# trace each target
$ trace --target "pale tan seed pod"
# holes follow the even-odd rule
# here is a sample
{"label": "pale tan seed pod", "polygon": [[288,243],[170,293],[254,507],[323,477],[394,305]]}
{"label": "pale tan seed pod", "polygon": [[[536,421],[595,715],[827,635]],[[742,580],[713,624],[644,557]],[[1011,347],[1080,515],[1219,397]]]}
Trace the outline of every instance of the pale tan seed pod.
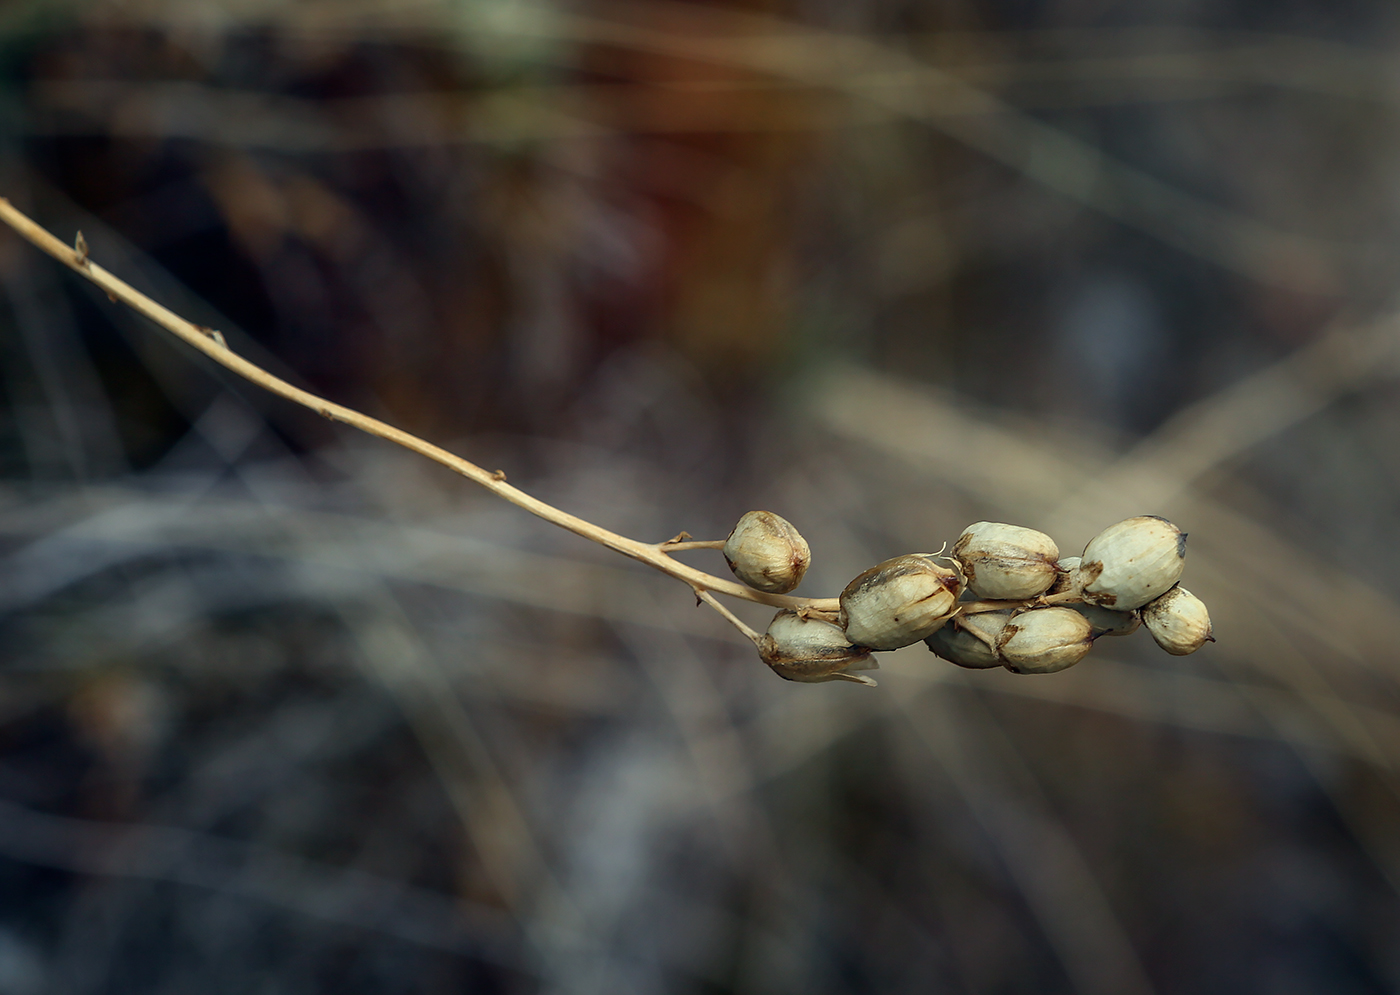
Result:
{"label": "pale tan seed pod", "polygon": [[1056,579],[1046,594],[1050,595],[1057,594],[1076,589],[1079,581],[1078,574],[1081,558],[1077,556],[1059,558],[1058,565],[1059,571]]}
{"label": "pale tan seed pod", "polygon": [[841,628],[827,621],[805,618],[796,611],[785,609],[776,614],[758,644],[760,655],[764,662],[780,676],[787,680],[811,683],[841,680],[875,686],[875,680],[849,672],[879,668],[868,648],[852,645]]}
{"label": "pale tan seed pod", "polygon": [[1092,628],[1088,620],[1076,610],[1060,607],[1046,607],[1026,611],[1014,616],[1004,627],[998,641],[998,649],[1008,670],[1020,674],[1046,674],[1064,670],[1078,662],[1088,653],[1093,641]]}
{"label": "pale tan seed pod", "polygon": [[956,616],[951,623],[945,625],[923,640],[930,650],[943,659],[962,667],[973,669],[985,669],[1001,666],[1002,659],[996,647],[1000,633],[1012,616],[1010,610]]}
{"label": "pale tan seed pod", "polygon": [[1183,570],[1187,535],[1171,522],[1156,516],[1140,516],[1117,523],[1095,536],[1085,548],[1078,571],[1079,585],[1085,600],[1113,610],[1124,611],[1139,608],[1164,593],[1179,580]]}
{"label": "pale tan seed pod", "polygon": [[1191,654],[1202,647],[1207,641],[1215,641],[1207,609],[1202,601],[1178,585],[1174,587],[1142,608],[1141,612],[1144,624],[1158,645],[1168,653],[1179,656]]}
{"label": "pale tan seed pod", "polygon": [[1051,587],[1059,574],[1057,566],[1060,550],[1048,535],[1029,528],[1001,523],[978,522],[966,528],[954,545],[951,554],[960,564],[965,575],[967,587],[980,597],[988,599],[1025,599],[1041,594]]}
{"label": "pale tan seed pod", "polygon": [[1137,630],[1142,623],[1137,611],[1124,612],[1111,610],[1087,603],[1065,605],[1084,616],[1090,623],[1094,637],[1127,635]]}
{"label": "pale tan seed pod", "polygon": [[958,570],[940,564],[931,554],[906,554],[883,562],[867,570],[850,582],[840,596],[840,619],[842,627],[852,643],[878,650],[892,650],[921,640],[939,628],[954,610],[964,584]]}
{"label": "pale tan seed pod", "polygon": [[732,571],[742,582],[759,591],[777,594],[786,593],[797,587],[811,562],[809,544],[787,520],[771,512],[758,510],[743,515],[725,542],[723,553]]}

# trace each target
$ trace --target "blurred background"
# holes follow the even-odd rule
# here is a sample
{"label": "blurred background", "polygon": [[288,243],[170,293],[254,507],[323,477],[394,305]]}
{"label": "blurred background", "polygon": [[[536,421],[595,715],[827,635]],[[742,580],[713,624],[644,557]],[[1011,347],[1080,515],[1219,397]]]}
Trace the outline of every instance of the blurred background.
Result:
{"label": "blurred background", "polygon": [[[0,994],[407,992],[594,993],[1363,993],[1400,991],[1400,323],[1400,8],[1379,1],[735,0],[724,3],[474,0],[8,0],[0,9],[0,192],[65,241],[82,229],[97,261],[283,377],[445,445],[563,508],[638,539],[719,538],[751,507],[778,511],[806,534],[815,560],[799,594],[829,596],[878,559],[939,546],[983,518],[1047,530],[1067,556],[1123,516],[1161,513],[1191,532],[1185,583],[1211,606],[1218,643],[1189,658],[1166,657],[1145,634],[1102,640],[1076,669],[1046,678],[956,670],[918,646],[881,656],[880,688],[780,682],[737,634],[678,584],[525,515],[438,466],[261,393],[123,309],[5,229],[0,240]],[[717,553],[686,558],[723,573]]]}

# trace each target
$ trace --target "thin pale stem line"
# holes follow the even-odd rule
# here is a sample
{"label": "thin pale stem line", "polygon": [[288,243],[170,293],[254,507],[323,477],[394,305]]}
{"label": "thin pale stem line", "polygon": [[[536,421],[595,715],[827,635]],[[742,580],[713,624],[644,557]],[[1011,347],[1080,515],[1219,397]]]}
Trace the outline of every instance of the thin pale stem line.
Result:
{"label": "thin pale stem line", "polygon": [[549,522],[672,576],[700,592],[710,591],[778,608],[827,608],[836,605],[836,599],[813,599],[758,592],[737,582],[707,573],[670,558],[668,550],[678,548],[713,548],[704,544],[648,544],[613,532],[550,505],[507,483],[503,471],[490,471],[396,427],[296,387],[232,352],[218,332],[192,323],[138,291],[91,260],[81,235],[75,248],[67,246],[12,205],[8,199],[0,197],[0,218],[21,236],[103,290],[115,302],[122,302],[219,364],[272,393],[310,409],[331,420],[341,422],[409,449],[461,474],[501,498]]}
{"label": "thin pale stem line", "polygon": [[696,586],[695,592],[698,599],[709,605],[734,626],[743,634],[758,646],[762,636],[737,617],[707,591]]}
{"label": "thin pale stem line", "polygon": [[1035,596],[1027,599],[1013,600],[977,600],[962,602],[957,606],[959,614],[965,615],[998,611],[1051,606],[1084,602],[1082,595],[1073,589],[1057,593]]}

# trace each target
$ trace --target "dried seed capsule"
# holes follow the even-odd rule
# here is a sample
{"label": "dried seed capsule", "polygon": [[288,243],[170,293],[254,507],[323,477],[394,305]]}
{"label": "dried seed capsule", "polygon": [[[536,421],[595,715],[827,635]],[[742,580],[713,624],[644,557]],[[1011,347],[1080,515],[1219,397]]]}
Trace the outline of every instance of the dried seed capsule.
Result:
{"label": "dried seed capsule", "polygon": [[1002,660],[996,648],[997,640],[1002,630],[1011,618],[1011,612],[1007,610],[959,616],[924,639],[930,650],[940,657],[959,666],[972,669],[984,669],[1001,666]]}
{"label": "dried seed capsule", "polygon": [[1075,589],[1078,582],[1078,569],[1082,559],[1077,556],[1061,558],[1058,562],[1059,571],[1056,579],[1046,594],[1051,595]]}
{"label": "dried seed capsule", "polygon": [[1027,611],[1013,617],[1004,627],[998,641],[998,649],[1008,670],[1020,674],[1044,674],[1064,670],[1078,662],[1088,653],[1093,641],[1091,624],[1082,614],[1069,608],[1046,607]]}
{"label": "dried seed capsule", "polygon": [[999,523],[979,522],[966,528],[953,547],[952,554],[964,571],[968,588],[984,599],[1021,599],[1033,597],[1049,589],[1058,576],[1057,562],[1059,555],[1058,547],[1049,536],[1029,528]]}
{"label": "dried seed capsule", "polygon": [[1211,624],[1206,607],[1202,601],[1178,585],[1142,608],[1143,621],[1153,638],[1162,649],[1173,655],[1187,655],[1199,649],[1208,641],[1214,641]]}
{"label": "dried seed capsule", "polygon": [[1137,611],[1116,611],[1085,603],[1083,604],[1070,604],[1065,606],[1080,613],[1090,622],[1094,638],[1104,635],[1115,636],[1127,635],[1137,630],[1142,623]]}
{"label": "dried seed capsule", "polygon": [[849,671],[878,669],[878,665],[867,648],[852,645],[839,627],[827,621],[805,618],[796,611],[784,608],[775,615],[759,644],[760,656],[778,675],[788,680],[811,683],[842,680],[874,685],[874,681],[867,677],[852,675]]}
{"label": "dried seed capsule", "polygon": [[840,621],[850,642],[877,650],[892,650],[919,641],[938,629],[955,609],[963,584],[958,572],[940,564],[930,554],[906,554],[883,562],[867,570],[850,582],[840,596]]}
{"label": "dried seed capsule", "polygon": [[1139,608],[1164,593],[1180,579],[1184,565],[1186,534],[1166,519],[1155,516],[1142,516],[1128,519],[1111,526],[1092,539],[1085,548],[1078,571],[1079,583],[1086,601],[1119,611]]}
{"label": "dried seed capsule", "polygon": [[733,573],[743,582],[753,588],[768,593],[786,593],[798,586],[810,563],[810,550],[806,541],[788,521],[773,513],[762,510],[749,512],[742,516],[723,546],[723,553]]}

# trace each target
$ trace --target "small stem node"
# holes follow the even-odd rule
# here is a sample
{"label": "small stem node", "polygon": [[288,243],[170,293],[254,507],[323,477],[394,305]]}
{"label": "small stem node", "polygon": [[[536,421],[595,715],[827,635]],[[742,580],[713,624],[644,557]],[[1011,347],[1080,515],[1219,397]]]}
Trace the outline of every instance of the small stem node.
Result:
{"label": "small stem node", "polygon": [[[195,327],[223,348],[228,348],[226,340],[222,333],[215,329],[202,325],[195,325]],[[115,301],[117,299],[111,298]]]}
{"label": "small stem node", "polygon": [[659,544],[658,549],[666,553],[690,550],[705,549],[723,549],[726,540],[711,540],[681,541],[678,536],[677,539],[670,540],[665,543]]}

